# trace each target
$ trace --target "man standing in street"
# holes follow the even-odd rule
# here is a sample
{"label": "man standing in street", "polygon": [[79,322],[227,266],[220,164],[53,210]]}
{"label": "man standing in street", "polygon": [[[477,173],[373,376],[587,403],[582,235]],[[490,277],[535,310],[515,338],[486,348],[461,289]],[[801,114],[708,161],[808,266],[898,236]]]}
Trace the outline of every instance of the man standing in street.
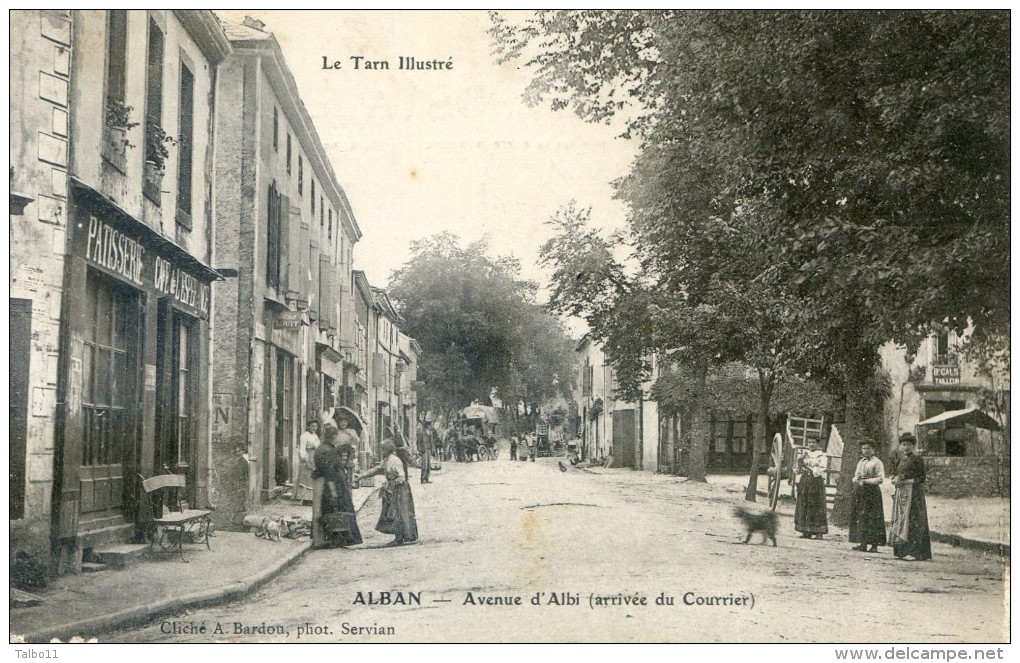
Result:
{"label": "man standing in street", "polygon": [[423,426],[418,429],[418,450],[420,454],[420,482],[423,484],[430,483],[431,461],[432,452],[436,441],[436,432],[433,425],[433,415],[430,413],[426,413]]}

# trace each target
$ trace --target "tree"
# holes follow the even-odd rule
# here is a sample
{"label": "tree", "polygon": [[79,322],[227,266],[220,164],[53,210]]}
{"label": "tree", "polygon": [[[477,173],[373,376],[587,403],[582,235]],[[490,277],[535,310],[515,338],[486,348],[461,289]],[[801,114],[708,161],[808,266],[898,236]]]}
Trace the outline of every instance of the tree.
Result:
{"label": "tree", "polygon": [[388,292],[405,322],[405,332],[416,339],[424,352],[420,365],[421,392],[428,406],[445,411],[448,415],[475,401],[491,406],[494,393],[505,406],[533,407],[557,393],[569,395],[573,382],[573,344],[562,324],[535,302],[535,284],[520,278],[520,266],[513,258],[490,258],[487,242],[481,241],[462,246],[458,238],[446,232],[412,243],[412,258],[392,275]]}
{"label": "tree", "polygon": [[[701,256],[699,239],[673,220],[717,216],[743,238],[737,247],[770,247],[773,260],[755,279],[767,287],[785,287],[800,302],[791,315],[818,335],[811,373],[844,385],[848,441],[868,439],[880,433],[876,393],[877,347],[890,339],[914,347],[935,323],[961,331],[972,323],[977,336],[1000,336],[1009,329],[1009,89],[1009,20],[1006,12],[769,11],[625,12],[545,11],[517,26],[495,17],[493,35],[507,57],[523,59],[536,72],[528,100],[570,108],[591,122],[625,115],[627,132],[643,141],[634,173],[654,195],[631,209],[635,225],[648,221],[674,262]],[[857,445],[847,444],[834,520],[844,522]],[[740,259],[739,251],[722,259]]]}

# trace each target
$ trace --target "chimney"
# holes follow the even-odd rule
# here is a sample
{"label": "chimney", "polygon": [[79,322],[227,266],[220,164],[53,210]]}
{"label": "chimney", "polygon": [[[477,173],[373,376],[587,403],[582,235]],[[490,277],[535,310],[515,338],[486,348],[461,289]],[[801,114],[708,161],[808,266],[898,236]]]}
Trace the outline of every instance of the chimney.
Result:
{"label": "chimney", "polygon": [[250,16],[246,16],[242,24],[247,27],[262,31],[264,31],[265,23],[257,19],[255,19]]}

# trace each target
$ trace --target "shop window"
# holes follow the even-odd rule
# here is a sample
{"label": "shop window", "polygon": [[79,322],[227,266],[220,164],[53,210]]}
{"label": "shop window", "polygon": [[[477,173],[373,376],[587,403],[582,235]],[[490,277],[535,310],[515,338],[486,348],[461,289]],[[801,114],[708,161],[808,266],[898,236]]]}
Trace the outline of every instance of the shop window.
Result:
{"label": "shop window", "polygon": [[[968,444],[972,439],[973,433],[966,425],[959,422],[950,420],[942,424],[940,428],[930,430],[924,435],[921,446],[925,453],[932,455],[961,456],[966,456]],[[967,404],[963,401],[925,401],[925,418],[930,418],[948,411],[964,409]]]}
{"label": "shop window", "polygon": [[124,464],[134,451],[133,412],[135,408],[137,386],[134,377],[137,365],[137,344],[131,340],[137,329],[137,297],[132,290],[97,272],[89,270],[86,285],[81,371],[81,448],[82,513],[121,508],[123,501]]}
{"label": "shop window", "polygon": [[194,384],[192,367],[194,363],[193,333],[185,317],[176,313],[174,317],[174,396],[176,400],[176,415],[175,456],[174,460],[178,468],[187,467],[190,463],[193,448],[194,424],[193,416]]}
{"label": "shop window", "polygon": [[181,61],[179,99],[180,108],[179,117],[177,199],[177,223],[189,230],[192,226],[192,194],[194,118],[194,75],[185,63]]}

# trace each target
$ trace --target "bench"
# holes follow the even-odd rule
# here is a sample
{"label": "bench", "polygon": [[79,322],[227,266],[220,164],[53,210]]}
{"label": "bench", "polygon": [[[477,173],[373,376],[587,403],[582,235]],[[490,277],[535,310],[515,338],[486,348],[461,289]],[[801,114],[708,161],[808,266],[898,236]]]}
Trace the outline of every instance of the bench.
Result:
{"label": "bench", "polygon": [[150,543],[150,549],[154,551],[157,545],[164,551],[176,551],[184,562],[188,561],[184,556],[183,543],[204,543],[210,551],[209,539],[211,535],[212,509],[185,509],[179,494],[186,488],[186,476],[177,474],[161,474],[147,479],[142,476],[142,487],[149,497],[153,512],[152,522],[155,527]]}

